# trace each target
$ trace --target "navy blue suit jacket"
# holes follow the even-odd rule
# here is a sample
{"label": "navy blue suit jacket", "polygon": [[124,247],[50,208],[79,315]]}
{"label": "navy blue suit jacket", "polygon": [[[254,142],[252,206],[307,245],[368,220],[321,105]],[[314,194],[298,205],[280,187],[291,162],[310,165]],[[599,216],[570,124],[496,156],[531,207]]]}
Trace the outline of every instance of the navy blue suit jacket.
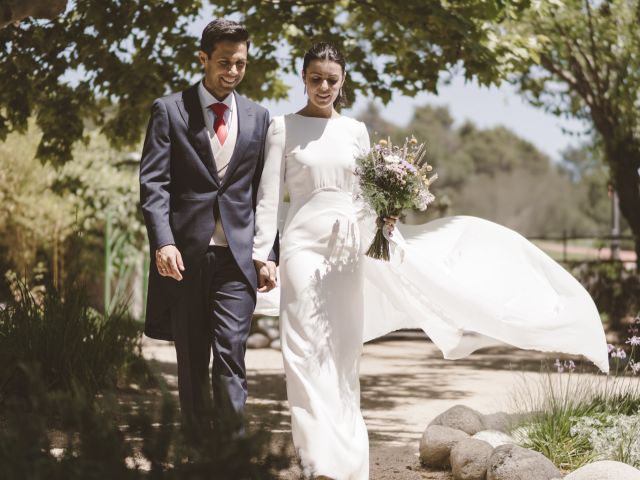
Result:
{"label": "navy blue suit jacket", "polygon": [[[172,94],[154,101],[144,144],[140,168],[140,200],[149,238],[151,256],[145,325],[145,334],[152,338],[172,340],[170,309],[173,302],[197,275],[214,231],[215,222],[214,215],[221,218],[230,250],[244,275],[255,291],[257,287],[257,277],[252,258],[256,196],[264,161],[264,145],[269,122],[269,115],[266,109],[235,93],[238,122],[238,132],[235,148],[223,180],[218,176],[196,84],[183,92]],[[182,282],[158,274],[155,261],[155,249],[168,244],[175,244],[181,253],[185,268]],[[275,260],[275,250],[270,258]]]}

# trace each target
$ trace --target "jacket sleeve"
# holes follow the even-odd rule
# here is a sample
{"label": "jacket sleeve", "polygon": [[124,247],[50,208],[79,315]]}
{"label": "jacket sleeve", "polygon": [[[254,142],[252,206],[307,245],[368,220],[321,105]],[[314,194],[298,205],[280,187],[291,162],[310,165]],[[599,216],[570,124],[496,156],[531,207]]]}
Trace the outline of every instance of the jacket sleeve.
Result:
{"label": "jacket sleeve", "polygon": [[171,177],[170,170],[170,148],[169,120],[166,107],[160,99],[156,99],[153,105],[144,143],[140,167],[140,202],[149,238],[152,253],[157,249],[165,245],[175,243],[169,222]]}

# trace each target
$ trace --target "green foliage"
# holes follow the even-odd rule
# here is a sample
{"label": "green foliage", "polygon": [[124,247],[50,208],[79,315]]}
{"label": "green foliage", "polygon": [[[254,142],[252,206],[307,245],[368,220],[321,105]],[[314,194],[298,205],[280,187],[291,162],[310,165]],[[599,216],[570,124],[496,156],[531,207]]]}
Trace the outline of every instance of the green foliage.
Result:
{"label": "green foliage", "polygon": [[0,143],[0,246],[4,254],[0,256],[3,269],[10,269],[25,274],[32,271],[40,258],[39,253],[44,245],[48,246],[48,258],[53,260],[55,248],[72,232],[73,211],[69,206],[59,201],[57,196],[48,189],[56,173],[48,166],[42,166],[34,160],[36,149],[41,137],[33,127],[26,135],[12,134],[6,142]]}
{"label": "green foliage", "polygon": [[[202,2],[195,0],[139,0],[128,1],[74,1],[65,12],[54,20],[46,22],[28,19],[0,30],[0,140],[13,131],[26,131],[29,119],[34,117],[43,134],[37,155],[44,160],[62,162],[71,159],[73,143],[83,138],[85,119],[90,119],[102,126],[111,143],[117,146],[130,145],[138,141],[141,129],[146,122],[151,101],[169,90],[184,87],[188,76],[197,70],[195,54],[197,41],[188,34],[188,27],[199,11]],[[104,112],[107,106],[114,106],[112,115],[105,116]]]}
{"label": "green foliage", "polygon": [[12,270],[33,281],[32,272],[41,261],[55,284],[62,287],[71,271],[92,289],[97,289],[103,278],[95,273],[104,271],[102,257],[107,211],[111,216],[114,231],[122,232],[120,254],[116,258],[115,270],[130,269],[139,260],[146,241],[144,228],[138,206],[139,190],[137,175],[137,155],[131,158],[113,150],[104,137],[93,131],[88,135],[88,144],[75,147],[73,160],[56,169],[49,164],[41,164],[34,157],[41,135],[33,121],[25,135],[13,133],[0,146],[0,251],[6,252],[1,257],[0,270]]}
{"label": "green foliage", "polygon": [[263,431],[251,432],[244,438],[234,438],[222,431],[201,426],[181,428],[177,424],[178,412],[173,400],[166,394],[157,413],[154,406],[138,404],[129,412],[123,411],[112,398],[93,398],[80,392],[57,394],[53,395],[47,392],[36,372],[28,370],[28,394],[26,398],[12,399],[5,404],[3,426],[0,430],[0,463],[3,467],[3,478],[9,480],[35,479],[84,480],[88,478],[99,480],[127,479],[188,480],[215,479],[221,480],[247,478],[265,480],[278,478],[277,472],[288,467],[290,460],[285,451],[272,448],[269,435]]}
{"label": "green foliage", "polygon": [[[40,158],[62,163],[71,158],[73,144],[82,139],[85,131],[83,122],[88,119],[100,126],[112,145],[119,147],[137,143],[145,124],[152,99],[168,92],[182,89],[200,68],[196,56],[199,33],[189,32],[189,25],[203,9],[202,0],[137,0],[126,2],[114,0],[71,1],[65,13],[50,21],[28,19],[0,30],[0,140],[13,131],[26,131],[29,118],[35,117],[43,135],[37,153]],[[514,59],[528,58],[531,47],[518,36],[508,37],[495,24],[514,16],[528,4],[529,0],[458,0],[454,2],[438,0],[404,2],[401,8],[393,0],[337,0],[318,2],[294,1],[226,0],[208,2],[217,16],[242,17],[251,34],[254,47],[251,52],[249,73],[241,85],[242,92],[255,99],[287,97],[287,88],[280,79],[284,73],[296,71],[296,62],[316,39],[332,40],[344,50],[349,66],[350,79],[348,89],[354,94],[373,95],[387,102],[395,90],[412,96],[423,90],[436,91],[439,74],[460,63],[468,79],[475,76],[484,85],[504,77],[506,65]]]}
{"label": "green foliage", "polygon": [[[410,1],[399,4],[392,0],[336,0],[320,2],[293,1],[265,2],[258,0],[227,0],[214,2],[214,10],[222,15],[241,13],[259,50],[257,58],[271,70],[280,69],[291,72],[297,72],[297,63],[313,41],[323,40],[333,42],[343,50],[349,64],[349,89],[377,97],[387,102],[394,90],[411,96],[423,90],[436,91],[440,74],[460,62],[467,78],[477,77],[481,84],[491,83],[503,75],[504,60],[508,57],[526,55],[528,51],[524,43],[513,44],[490,26],[514,15],[528,5],[528,1],[494,1],[460,0],[453,2],[437,0]],[[288,54],[283,58],[279,45],[290,46]]]}
{"label": "green foliage", "polygon": [[547,0],[538,2],[520,20],[510,25],[511,34],[537,38],[536,48],[539,64],[524,63],[515,79],[526,98],[534,105],[542,107],[555,114],[586,120],[602,150],[604,159],[609,169],[612,183],[619,196],[621,210],[633,233],[640,267],[640,189],[640,109],[640,31],[637,26],[640,21],[640,0],[610,0],[606,1],[584,0]]}
{"label": "green foliage", "polygon": [[632,318],[640,311],[640,278],[632,272],[628,270],[620,263],[588,263],[582,265],[574,271],[574,275],[588,291],[594,300],[599,312],[605,315],[608,320],[608,331],[617,334],[621,337],[626,333],[626,327],[625,320]]}
{"label": "green foliage", "polygon": [[[579,147],[570,147],[563,152],[560,168],[570,176],[576,189],[580,191],[581,201],[572,207],[583,214],[596,225],[610,225],[611,219],[611,201],[609,191],[609,169],[603,161],[603,155],[601,149],[596,145],[585,144]],[[628,228],[625,223],[624,231]]]}
{"label": "green foliage", "polygon": [[[522,413],[521,420],[512,433],[522,446],[541,452],[560,468],[566,471],[574,470],[591,461],[605,459],[624,461],[623,458],[602,452],[602,446],[595,439],[583,434],[577,427],[582,423],[621,417],[640,414],[640,385],[630,377],[616,376],[603,377],[574,373],[563,374],[546,372],[536,381],[523,381],[518,392],[513,398],[516,408]],[[610,442],[617,441],[622,445],[624,438],[609,431],[614,434]]]}
{"label": "green foliage", "polygon": [[[572,179],[573,171],[564,163],[555,166],[548,157],[506,127],[481,129],[468,121],[457,128],[447,107],[435,107],[427,105],[416,109],[412,119],[406,128],[394,127],[381,120],[375,107],[370,107],[360,116],[379,129],[374,138],[391,134],[396,142],[411,134],[426,142],[427,158],[440,176],[433,192],[437,198],[427,215],[466,214],[480,216],[513,228],[523,234],[535,236],[556,235],[565,230],[591,235],[604,234],[609,223],[609,201],[607,197],[607,179],[600,168],[582,167],[584,171],[578,182],[578,178]],[[574,156],[598,154],[584,147],[567,153]]]}
{"label": "green foliage", "polygon": [[40,370],[46,389],[69,391],[76,386],[92,393],[115,386],[142,362],[140,341],[141,337],[139,326],[124,313],[124,308],[116,309],[107,318],[89,307],[85,291],[80,285],[70,284],[62,291],[58,291],[49,284],[42,295],[35,296],[23,284],[17,283],[16,299],[10,302],[0,313],[0,400],[9,395],[23,393],[26,388],[24,368]]}

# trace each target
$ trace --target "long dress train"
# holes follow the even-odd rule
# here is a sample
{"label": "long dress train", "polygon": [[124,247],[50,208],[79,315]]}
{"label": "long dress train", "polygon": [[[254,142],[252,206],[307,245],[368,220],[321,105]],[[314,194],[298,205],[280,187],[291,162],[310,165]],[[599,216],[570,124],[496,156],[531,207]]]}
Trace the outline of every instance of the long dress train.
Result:
{"label": "long dress train", "polygon": [[[282,350],[292,422],[293,440],[307,475],[323,475],[340,480],[364,480],[368,478],[368,435],[360,410],[359,365],[363,342],[401,328],[422,328],[447,358],[460,358],[479,348],[503,341],[522,348],[584,355],[605,372],[608,368],[606,344],[598,312],[587,292],[568,272],[516,232],[482,219],[461,216],[444,218],[418,226],[401,225],[395,237],[404,257],[385,264],[362,255],[372,238],[374,223],[355,195],[355,155],[369,147],[368,133],[363,123],[344,117],[325,119],[290,115],[273,118],[267,138],[265,165],[258,196],[254,258],[266,260],[278,228],[281,236],[280,273],[280,321]],[[284,210],[285,191],[290,197],[288,210]]]}

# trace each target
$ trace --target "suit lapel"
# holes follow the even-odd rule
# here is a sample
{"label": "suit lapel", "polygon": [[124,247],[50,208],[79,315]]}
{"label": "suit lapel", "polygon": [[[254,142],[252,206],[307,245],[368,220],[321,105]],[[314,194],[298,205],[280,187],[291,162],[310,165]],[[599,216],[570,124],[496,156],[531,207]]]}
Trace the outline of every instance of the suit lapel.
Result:
{"label": "suit lapel", "polygon": [[223,179],[222,184],[228,182],[241,160],[246,149],[251,140],[255,125],[255,113],[251,103],[242,96],[234,92],[238,119],[236,144]]}
{"label": "suit lapel", "polygon": [[182,99],[177,101],[178,108],[188,128],[188,136],[200,159],[204,164],[216,184],[220,187],[220,180],[218,176],[213,155],[209,136],[198,94],[198,84],[196,84],[183,92]]}

